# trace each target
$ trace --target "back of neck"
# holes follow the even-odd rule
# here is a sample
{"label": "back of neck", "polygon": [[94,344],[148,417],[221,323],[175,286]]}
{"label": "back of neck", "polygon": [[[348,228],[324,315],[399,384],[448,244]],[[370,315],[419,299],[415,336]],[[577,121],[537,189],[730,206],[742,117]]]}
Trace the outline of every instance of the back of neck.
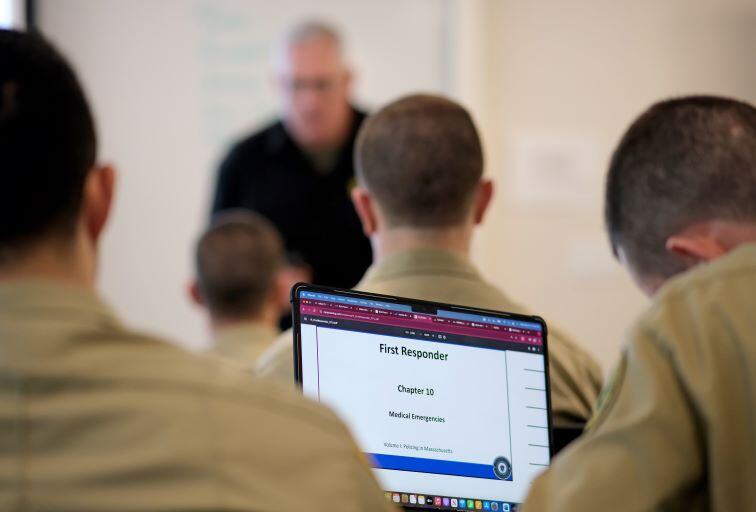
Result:
{"label": "back of neck", "polygon": [[263,306],[261,310],[252,312],[246,315],[237,315],[233,316],[225,315],[211,314],[210,323],[211,330],[217,335],[222,330],[254,324],[273,330],[277,329],[280,316],[278,308],[277,302],[270,300]]}
{"label": "back of neck", "polygon": [[472,234],[472,230],[464,225],[459,227],[439,228],[411,228],[401,227],[386,229],[375,233],[371,238],[374,261],[378,262],[396,253],[417,250],[435,250],[453,253],[464,258],[469,258]]}
{"label": "back of neck", "polygon": [[24,280],[36,280],[55,281],[74,286],[86,288],[95,288],[95,270],[96,264],[93,252],[85,240],[77,238],[73,240],[62,241],[56,240],[43,242],[27,246],[21,249],[7,249],[0,257],[0,282],[8,282]]}

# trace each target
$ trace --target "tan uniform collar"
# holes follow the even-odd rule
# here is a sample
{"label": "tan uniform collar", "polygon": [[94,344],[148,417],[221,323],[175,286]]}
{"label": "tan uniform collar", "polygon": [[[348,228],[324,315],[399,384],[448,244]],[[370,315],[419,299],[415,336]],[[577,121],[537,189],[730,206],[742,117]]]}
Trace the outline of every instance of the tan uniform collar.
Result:
{"label": "tan uniform collar", "polygon": [[55,281],[54,280],[11,280],[0,284],[0,360],[6,365],[23,367],[28,369],[79,348],[89,346],[92,338],[80,333],[119,332],[123,327],[107,305],[99,298],[94,290]]}
{"label": "tan uniform collar", "polygon": [[356,287],[356,289],[365,289],[370,283],[410,276],[433,275],[444,275],[484,282],[482,276],[469,260],[452,252],[436,249],[416,249],[394,253],[375,263],[368,269],[364,277]]}
{"label": "tan uniform collar", "polygon": [[214,351],[225,356],[248,359],[256,359],[277,337],[281,333],[276,329],[258,322],[251,321],[234,324],[220,329],[216,337]]}
{"label": "tan uniform collar", "polygon": [[85,320],[98,323],[105,322],[110,324],[118,323],[112,311],[98,295],[94,290],[58,281],[41,279],[24,279],[4,282],[0,284],[0,313],[14,316],[20,314],[64,314],[75,320]]}

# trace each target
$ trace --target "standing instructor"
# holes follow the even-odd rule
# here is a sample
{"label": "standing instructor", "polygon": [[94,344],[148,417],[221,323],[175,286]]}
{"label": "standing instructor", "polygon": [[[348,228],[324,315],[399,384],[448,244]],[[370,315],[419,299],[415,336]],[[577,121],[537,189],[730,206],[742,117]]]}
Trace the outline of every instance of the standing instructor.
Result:
{"label": "standing instructor", "polygon": [[291,262],[311,273],[309,281],[319,284],[343,287],[354,287],[371,262],[371,250],[350,199],[350,190],[353,184],[352,152],[356,133],[366,115],[350,104],[351,75],[344,62],[339,35],[331,27],[315,22],[307,22],[296,27],[288,34],[276,56],[276,83],[282,99],[282,118],[271,125],[237,143],[231,150],[220,166],[212,213],[233,208],[246,208],[267,217],[281,232]]}

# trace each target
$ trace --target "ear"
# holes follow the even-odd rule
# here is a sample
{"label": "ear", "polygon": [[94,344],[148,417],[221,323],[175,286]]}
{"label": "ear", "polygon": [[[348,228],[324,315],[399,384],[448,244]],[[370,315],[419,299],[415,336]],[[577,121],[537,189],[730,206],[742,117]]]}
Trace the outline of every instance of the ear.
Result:
{"label": "ear", "polygon": [[666,250],[684,261],[691,267],[700,263],[710,261],[723,255],[727,252],[727,248],[718,240],[705,234],[687,234],[683,233],[669,237],[666,242]]}
{"label": "ear", "polygon": [[351,197],[356,211],[361,221],[365,235],[370,237],[377,231],[379,223],[374,201],[372,197],[368,191],[362,187],[356,186],[351,190]]}
{"label": "ear", "polygon": [[204,308],[206,305],[204,298],[201,292],[197,281],[193,279],[187,286],[187,291],[190,298],[193,303],[198,306]]}
{"label": "ear", "polygon": [[86,178],[83,201],[83,215],[87,233],[93,242],[97,243],[109,218],[114,197],[116,173],[113,167],[109,165],[103,165],[92,169]]}
{"label": "ear", "polygon": [[473,220],[476,225],[480,225],[483,221],[493,196],[494,190],[494,183],[489,179],[485,178],[480,181],[476,195],[473,213]]}

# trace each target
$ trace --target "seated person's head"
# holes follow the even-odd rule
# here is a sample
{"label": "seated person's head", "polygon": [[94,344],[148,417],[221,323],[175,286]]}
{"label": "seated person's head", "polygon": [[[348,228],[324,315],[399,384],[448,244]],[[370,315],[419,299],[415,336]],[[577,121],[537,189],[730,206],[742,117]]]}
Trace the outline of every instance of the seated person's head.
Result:
{"label": "seated person's head", "polygon": [[225,212],[216,216],[210,226],[198,241],[196,248],[196,281],[190,286],[193,300],[208,310],[213,326],[218,327],[240,322],[259,321],[275,326],[280,316],[280,295],[285,293],[281,276],[284,259],[284,250],[282,241],[274,226],[259,214],[238,210]]}
{"label": "seated person's head", "polygon": [[756,109],[751,105],[731,99],[711,97],[690,97],[661,102],[653,106],[638,118],[624,135],[612,158],[606,186],[606,223],[614,253],[629,269],[635,280],[646,293],[652,294],[669,278],[699,263],[715,259],[741,243],[756,241]]}
{"label": "seated person's head", "polygon": [[96,243],[108,217],[114,185],[114,173],[111,168],[96,166],[96,140],[94,122],[85,97],[74,73],[66,62],[52,47],[37,36],[0,29],[0,153],[3,182],[0,193],[0,271],[6,276],[24,277],[42,273],[90,284],[94,281]]}
{"label": "seated person's head", "polygon": [[367,119],[360,130],[355,147],[355,167],[358,186],[353,192],[353,199],[367,236],[382,232],[406,230],[439,234],[451,232],[469,233],[473,226],[481,222],[492,194],[492,184],[483,178],[483,155],[480,138],[470,114],[460,105],[443,97],[428,95],[413,95],[392,102]]}

